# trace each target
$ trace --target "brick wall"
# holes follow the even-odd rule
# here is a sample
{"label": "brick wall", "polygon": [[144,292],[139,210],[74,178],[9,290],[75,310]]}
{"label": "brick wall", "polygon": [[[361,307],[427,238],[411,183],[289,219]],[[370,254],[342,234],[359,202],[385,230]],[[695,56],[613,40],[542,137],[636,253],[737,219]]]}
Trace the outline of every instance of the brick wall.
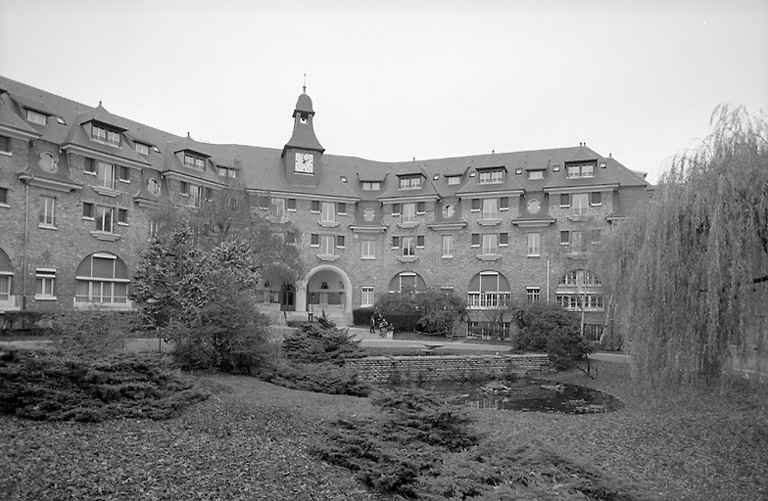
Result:
{"label": "brick wall", "polygon": [[536,374],[545,374],[549,372],[549,358],[545,355],[447,355],[445,356],[423,356],[371,357],[347,361],[346,365],[357,370],[362,380],[374,383],[420,381],[460,381],[480,379],[501,379]]}

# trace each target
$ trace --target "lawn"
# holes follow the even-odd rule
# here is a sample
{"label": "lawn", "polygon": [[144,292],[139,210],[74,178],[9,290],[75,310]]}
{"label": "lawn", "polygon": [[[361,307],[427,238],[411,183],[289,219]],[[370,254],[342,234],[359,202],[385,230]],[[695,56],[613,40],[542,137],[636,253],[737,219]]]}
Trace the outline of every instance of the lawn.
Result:
{"label": "lawn", "polygon": [[[234,500],[243,499],[296,500],[349,500],[386,499],[363,490],[348,471],[322,463],[307,452],[317,438],[320,426],[342,416],[367,416],[375,411],[368,399],[310,393],[282,388],[247,377],[200,373],[194,377],[213,394],[207,401],[194,405],[178,417],[164,421],[125,419],[101,423],[39,422],[0,416],[0,500],[4,493],[18,492],[17,499],[98,500]],[[625,364],[596,362],[599,377],[593,381],[575,370],[551,376],[556,379],[603,388],[624,399],[627,405],[621,412],[599,415],[560,415],[472,409],[478,427],[498,443],[512,445],[533,439],[553,446],[557,451],[617,477],[639,484],[651,499],[748,500],[768,498],[768,415],[764,398],[745,392],[730,396],[693,395],[684,398],[674,394],[651,398],[639,395],[632,387]],[[564,499],[554,489],[551,499]]]}

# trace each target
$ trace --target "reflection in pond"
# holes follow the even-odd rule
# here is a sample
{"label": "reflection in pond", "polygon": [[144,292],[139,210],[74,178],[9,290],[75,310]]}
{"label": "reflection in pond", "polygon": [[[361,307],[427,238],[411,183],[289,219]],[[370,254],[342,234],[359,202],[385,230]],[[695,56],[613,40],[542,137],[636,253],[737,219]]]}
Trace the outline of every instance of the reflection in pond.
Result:
{"label": "reflection in pond", "polygon": [[624,405],[619,399],[605,392],[581,386],[534,379],[519,379],[521,380],[480,382],[427,382],[406,386],[416,387],[450,397],[455,401],[478,408],[575,414],[600,413],[621,409]]}

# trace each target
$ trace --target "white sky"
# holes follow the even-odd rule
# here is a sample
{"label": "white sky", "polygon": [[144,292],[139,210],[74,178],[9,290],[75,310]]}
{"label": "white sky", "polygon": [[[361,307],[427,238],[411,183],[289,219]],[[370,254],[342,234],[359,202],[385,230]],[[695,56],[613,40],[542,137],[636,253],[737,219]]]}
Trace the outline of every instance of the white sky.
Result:
{"label": "white sky", "polygon": [[574,146],[583,141],[603,156],[610,153],[631,169],[648,172],[652,182],[675,154],[698,143],[710,131],[709,116],[719,103],[744,104],[752,113],[768,109],[768,2],[764,0],[524,1],[254,1],[132,0],[127,2],[0,0],[0,74],[95,107],[100,100],[109,111],[182,136],[189,131],[193,138],[216,143],[235,143],[281,148],[291,136],[293,108],[307,73],[307,92],[314,102],[316,135],[328,153],[388,161],[395,161]]}

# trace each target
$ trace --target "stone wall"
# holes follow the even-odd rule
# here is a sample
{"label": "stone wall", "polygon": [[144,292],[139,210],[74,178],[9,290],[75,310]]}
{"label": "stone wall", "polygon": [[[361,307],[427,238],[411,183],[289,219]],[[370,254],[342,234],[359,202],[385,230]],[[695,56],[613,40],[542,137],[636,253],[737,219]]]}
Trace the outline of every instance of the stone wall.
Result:
{"label": "stone wall", "polygon": [[420,381],[461,381],[477,379],[502,379],[530,375],[548,374],[550,365],[547,355],[529,354],[525,355],[451,355],[371,357],[346,361],[346,366],[356,369],[363,381],[374,383]]}

